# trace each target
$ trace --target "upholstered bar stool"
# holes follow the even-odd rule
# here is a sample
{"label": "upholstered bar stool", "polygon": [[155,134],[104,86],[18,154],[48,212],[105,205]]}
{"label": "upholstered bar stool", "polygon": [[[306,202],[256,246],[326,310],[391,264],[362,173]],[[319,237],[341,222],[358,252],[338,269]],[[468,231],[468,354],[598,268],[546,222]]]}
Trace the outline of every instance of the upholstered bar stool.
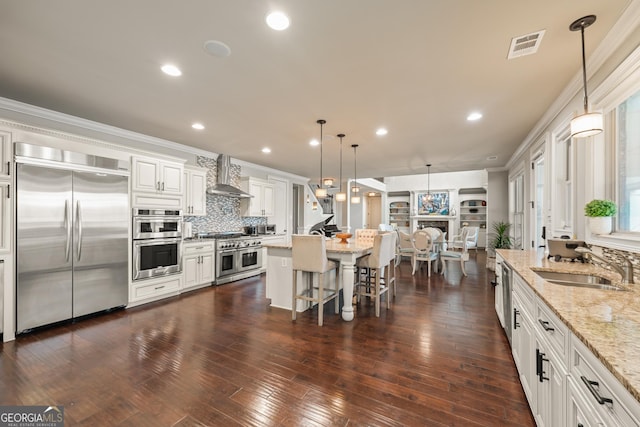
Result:
{"label": "upholstered bar stool", "polygon": [[[292,320],[296,320],[297,308],[297,300],[307,301],[309,304],[318,303],[318,325],[323,326],[323,304],[335,299],[335,313],[339,313],[339,288],[338,271],[339,263],[327,259],[325,237],[321,235],[292,235],[292,267],[293,271],[292,284]],[[325,275],[333,270],[337,273],[334,277],[329,280],[335,285],[331,288],[325,288]],[[303,277],[308,276],[304,288],[299,293],[297,281],[299,271]],[[317,286],[314,286],[314,276],[317,276]]]}
{"label": "upholstered bar stool", "polygon": [[[390,286],[395,286],[395,281],[392,275],[392,264],[395,257],[394,245],[395,247],[394,234],[390,233],[382,233],[375,236],[373,244],[372,252],[368,255],[359,259],[356,265],[360,268],[365,268],[369,273],[364,280],[358,280],[356,284],[356,293],[359,301],[361,296],[368,296],[375,300],[375,309],[376,317],[380,317],[380,310],[381,296],[387,292],[387,308],[390,309],[390,296],[388,293]],[[381,280],[384,273],[384,286]]]}

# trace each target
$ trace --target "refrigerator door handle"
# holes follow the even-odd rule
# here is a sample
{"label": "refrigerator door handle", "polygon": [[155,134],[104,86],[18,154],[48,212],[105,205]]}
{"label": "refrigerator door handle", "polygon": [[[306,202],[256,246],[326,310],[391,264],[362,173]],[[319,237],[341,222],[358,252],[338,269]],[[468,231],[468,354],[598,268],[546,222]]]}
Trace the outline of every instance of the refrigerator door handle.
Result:
{"label": "refrigerator door handle", "polygon": [[76,218],[78,226],[78,250],[77,259],[79,262],[81,258],[82,246],[83,235],[82,228],[82,217],[80,201],[77,201],[76,216],[78,218]]}
{"label": "refrigerator door handle", "polygon": [[71,216],[69,212],[69,200],[65,200],[64,217],[66,237],[65,252],[65,259],[68,263],[70,254],[72,237]]}

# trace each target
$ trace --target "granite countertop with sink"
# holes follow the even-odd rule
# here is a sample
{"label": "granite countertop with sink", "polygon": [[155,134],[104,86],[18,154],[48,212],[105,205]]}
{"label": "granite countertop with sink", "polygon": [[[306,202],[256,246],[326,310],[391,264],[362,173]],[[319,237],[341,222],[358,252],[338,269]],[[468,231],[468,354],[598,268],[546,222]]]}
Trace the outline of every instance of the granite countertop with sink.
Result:
{"label": "granite countertop with sink", "polygon": [[[620,274],[589,264],[548,261],[539,251],[501,250],[497,251],[519,276],[525,280],[533,290],[569,328],[599,359],[636,399],[640,402],[640,284],[622,285]],[[538,276],[533,270],[588,274],[592,274],[610,279],[612,284],[626,289],[623,291],[594,289],[553,284]]]}

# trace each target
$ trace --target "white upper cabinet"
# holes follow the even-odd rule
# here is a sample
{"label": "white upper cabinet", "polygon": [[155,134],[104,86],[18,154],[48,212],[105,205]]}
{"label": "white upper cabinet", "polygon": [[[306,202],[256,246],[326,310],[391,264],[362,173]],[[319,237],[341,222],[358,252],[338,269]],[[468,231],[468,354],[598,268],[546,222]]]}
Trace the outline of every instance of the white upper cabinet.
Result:
{"label": "white upper cabinet", "polygon": [[207,172],[206,168],[189,167],[185,167],[184,172],[185,194],[186,195],[185,200],[184,215],[189,216],[206,216],[206,186],[207,180],[206,176]]}
{"label": "white upper cabinet", "polygon": [[133,157],[132,162],[132,190],[135,192],[146,192],[159,194],[176,195],[183,195],[183,164],[150,158]]}
{"label": "white upper cabinet", "polygon": [[6,179],[10,178],[11,174],[12,155],[11,134],[7,132],[0,131],[0,179],[4,178]]}
{"label": "white upper cabinet", "polygon": [[248,199],[244,199],[242,205],[242,212],[243,216],[273,216],[274,212],[274,202],[275,192],[273,184],[266,181],[250,177],[241,178],[241,183],[242,189],[252,195],[253,197]]}

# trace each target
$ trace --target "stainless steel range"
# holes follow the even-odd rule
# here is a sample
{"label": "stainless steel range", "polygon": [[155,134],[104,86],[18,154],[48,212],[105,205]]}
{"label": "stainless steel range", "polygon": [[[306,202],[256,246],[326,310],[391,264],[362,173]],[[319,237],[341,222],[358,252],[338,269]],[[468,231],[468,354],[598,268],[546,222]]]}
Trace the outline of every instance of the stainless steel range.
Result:
{"label": "stainless steel range", "polygon": [[215,244],[216,252],[216,267],[215,284],[218,285],[254,276],[259,275],[262,267],[262,242],[260,236],[247,236],[237,232],[229,232],[227,233],[213,233],[199,234],[198,237],[203,238],[212,238],[216,240]]}

